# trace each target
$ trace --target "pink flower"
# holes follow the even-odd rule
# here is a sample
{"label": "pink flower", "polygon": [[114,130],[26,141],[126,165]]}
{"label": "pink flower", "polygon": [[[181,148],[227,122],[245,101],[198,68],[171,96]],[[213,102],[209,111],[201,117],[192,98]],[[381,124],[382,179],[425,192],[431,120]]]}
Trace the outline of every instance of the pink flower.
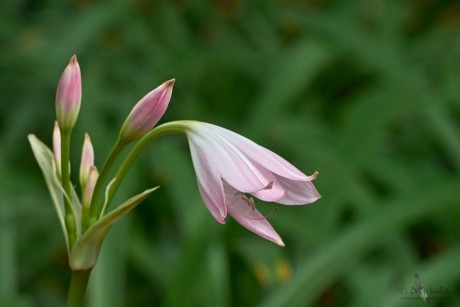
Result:
{"label": "pink flower", "polygon": [[120,139],[127,142],[130,142],[138,139],[144,135],[155,126],[155,125],[164,114],[168,106],[170,100],[175,79],[167,81],[146,95],[137,103],[128,116],[121,129],[120,135]]}
{"label": "pink flower", "polygon": [[311,181],[316,178],[317,173],[307,176],[278,155],[231,131],[211,124],[189,121],[186,132],[188,138],[193,162],[197,177],[199,189],[206,206],[217,221],[224,223],[227,212],[244,227],[257,234],[282,246],[285,246],[280,237],[263,215],[255,208],[254,201],[243,193],[248,193],[264,201],[275,202],[286,205],[295,205],[308,204],[317,200],[320,196],[315,187]]}
{"label": "pink flower", "polygon": [[87,181],[91,167],[94,166],[94,152],[90,137],[89,137],[88,133],[85,133],[85,137],[82,152],[82,154],[80,166],[80,185],[83,191]]}
{"label": "pink flower", "polygon": [[70,131],[73,127],[77,119],[80,107],[82,92],[80,68],[75,55],[73,55],[63,73],[59,82],[56,95],[56,113],[57,119],[61,132]]}

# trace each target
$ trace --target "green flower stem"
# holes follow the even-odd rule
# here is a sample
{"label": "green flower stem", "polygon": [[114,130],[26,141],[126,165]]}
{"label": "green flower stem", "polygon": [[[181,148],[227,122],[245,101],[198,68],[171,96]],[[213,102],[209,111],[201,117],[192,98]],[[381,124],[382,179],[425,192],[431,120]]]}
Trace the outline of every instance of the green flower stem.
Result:
{"label": "green flower stem", "polygon": [[149,143],[160,137],[164,135],[175,133],[180,133],[185,131],[187,126],[186,125],[187,121],[174,121],[159,126],[152,130],[140,139],[136,144],[131,150],[128,155],[125,159],[117,172],[115,176],[116,180],[111,183],[109,191],[103,207],[101,209],[98,216],[101,217],[105,214],[106,209],[130,167],[139,155]]}
{"label": "green flower stem", "polygon": [[[97,220],[97,215],[99,204],[99,196],[101,192],[104,182],[108,176],[111,168],[122,151],[126,147],[127,143],[122,141],[118,139],[111,151],[102,168],[95,186],[92,197],[88,216],[83,216],[83,232],[91,225]],[[84,209],[84,213],[87,215],[88,211]]]}
{"label": "green flower stem", "polygon": [[71,250],[77,238],[76,229],[76,222],[75,215],[72,208],[70,203],[71,199],[70,172],[70,141],[71,131],[67,131],[62,133],[61,140],[61,175],[62,185],[65,193],[64,197],[65,215],[65,223],[69,241],[69,250]]}
{"label": "green flower stem", "polygon": [[91,269],[87,269],[89,270],[73,271],[72,270],[72,274],[67,301],[67,307],[84,307],[84,301],[87,287],[91,271]]}

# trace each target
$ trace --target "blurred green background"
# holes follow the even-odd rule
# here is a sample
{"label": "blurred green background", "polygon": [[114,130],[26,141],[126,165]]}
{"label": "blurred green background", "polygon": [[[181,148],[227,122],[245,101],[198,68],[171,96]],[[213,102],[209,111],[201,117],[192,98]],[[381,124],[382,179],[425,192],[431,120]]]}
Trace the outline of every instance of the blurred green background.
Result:
{"label": "blurred green background", "polygon": [[[171,103],[162,121],[193,119],[225,126],[282,155],[307,174],[320,173],[315,183],[323,198],[311,206],[280,207],[269,219],[287,244],[283,249],[245,230],[229,217],[226,225],[217,224],[206,209],[199,194],[185,136],[169,136],[154,143],[139,157],[118,195],[118,201],[158,184],[162,187],[110,231],[90,284],[87,306],[426,306],[414,292],[414,273],[418,273],[433,306],[460,306],[460,6],[458,1],[394,1],[372,0],[335,1],[315,0],[113,1],[3,0],[0,6],[0,306],[61,306],[65,301],[69,279],[64,239],[44,182],[25,136],[31,132],[50,145],[54,116],[54,97],[59,78],[71,55],[77,54],[83,75],[83,102],[71,145],[75,180],[85,131],[90,133],[95,147],[97,164],[100,168],[128,112],[143,95],[169,78],[177,78]],[[278,205],[256,203],[264,214],[272,213]]]}

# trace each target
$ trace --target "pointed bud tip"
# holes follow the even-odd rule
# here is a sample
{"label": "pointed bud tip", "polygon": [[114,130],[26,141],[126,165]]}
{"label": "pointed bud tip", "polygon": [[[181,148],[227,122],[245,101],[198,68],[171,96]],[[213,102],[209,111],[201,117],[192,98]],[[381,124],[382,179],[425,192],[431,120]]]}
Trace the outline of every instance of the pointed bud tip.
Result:
{"label": "pointed bud tip", "polygon": [[71,58],[69,62],[69,63],[73,64],[77,63],[77,56],[74,54]]}
{"label": "pointed bud tip", "polygon": [[164,83],[165,86],[167,87],[171,87],[173,86],[175,82],[175,78],[172,79],[165,82]]}
{"label": "pointed bud tip", "polygon": [[276,243],[281,247],[285,247],[285,245],[283,241],[278,242]]}

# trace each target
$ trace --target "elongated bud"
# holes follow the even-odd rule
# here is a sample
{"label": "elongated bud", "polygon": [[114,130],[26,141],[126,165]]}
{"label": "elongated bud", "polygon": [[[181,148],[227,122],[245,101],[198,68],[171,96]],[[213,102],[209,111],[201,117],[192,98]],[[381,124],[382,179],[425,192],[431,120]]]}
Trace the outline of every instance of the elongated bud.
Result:
{"label": "elongated bud", "polygon": [[56,95],[56,112],[57,120],[62,133],[67,132],[72,129],[77,119],[80,107],[82,86],[81,85],[81,72],[75,55],[73,55],[63,73],[59,82]]}
{"label": "elongated bud", "polygon": [[84,208],[89,208],[89,207],[91,203],[92,196],[94,189],[96,183],[98,178],[99,174],[95,166],[91,166],[89,170],[89,172],[88,176],[84,190],[82,197],[82,204]]}
{"label": "elongated bud", "polygon": [[53,152],[56,169],[59,175],[60,177],[61,175],[61,139],[60,130],[57,121],[55,121],[53,132]]}
{"label": "elongated bud", "polygon": [[123,125],[120,132],[120,140],[127,142],[131,142],[138,139],[144,135],[155,126],[155,125],[164,114],[168,106],[170,100],[175,79],[167,81],[146,95],[137,103],[128,116]]}
{"label": "elongated bud", "polygon": [[85,189],[85,185],[87,184],[88,177],[90,172],[90,168],[94,165],[94,152],[90,137],[89,137],[88,133],[85,133],[85,137],[82,152],[82,154],[80,166],[80,185],[83,191]]}

